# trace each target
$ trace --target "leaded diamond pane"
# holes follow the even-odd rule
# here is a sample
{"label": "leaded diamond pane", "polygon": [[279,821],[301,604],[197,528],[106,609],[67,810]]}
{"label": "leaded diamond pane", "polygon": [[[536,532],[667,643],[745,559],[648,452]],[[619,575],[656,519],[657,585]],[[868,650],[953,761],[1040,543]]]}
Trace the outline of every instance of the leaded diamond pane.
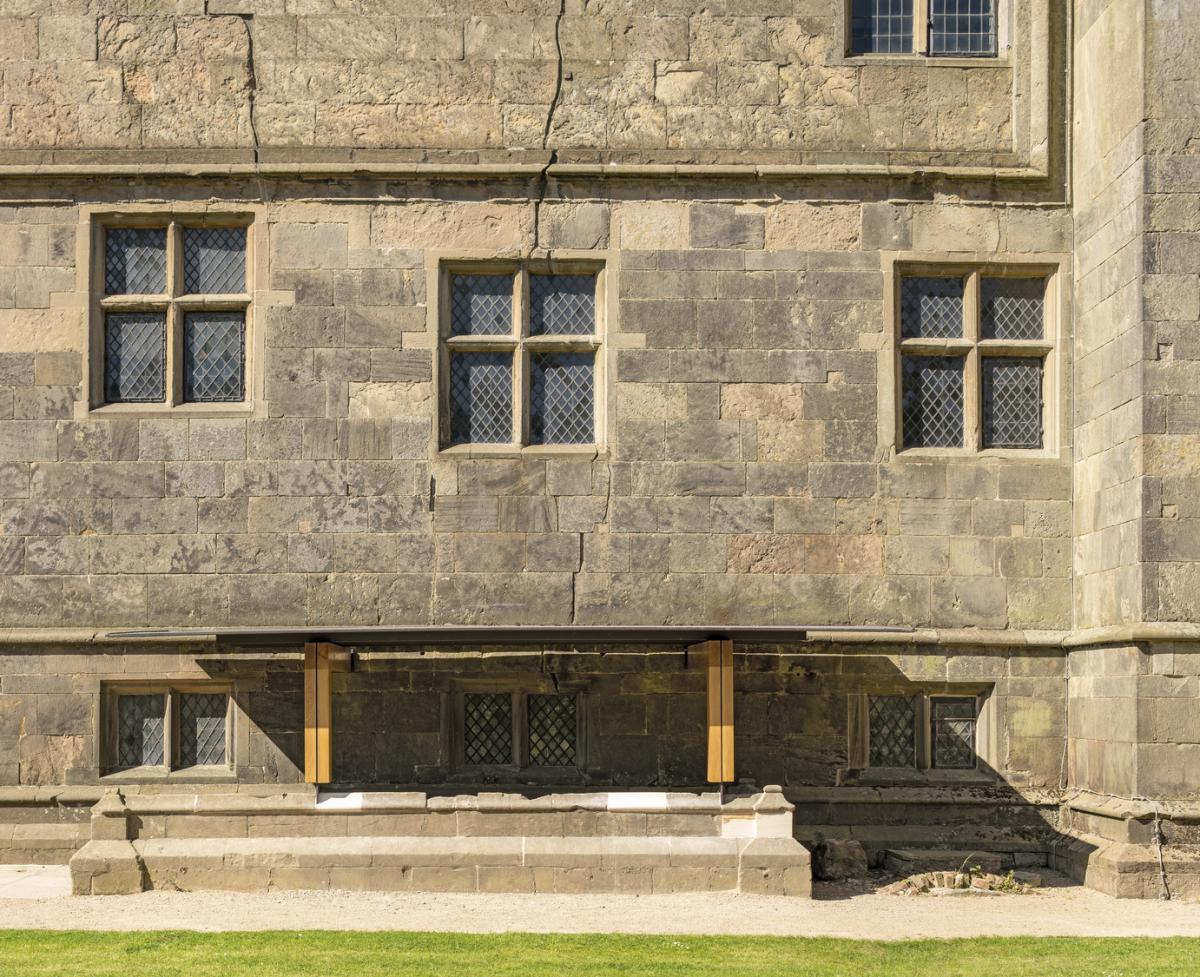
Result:
{"label": "leaded diamond pane", "polygon": [[189,402],[237,402],[244,399],[245,318],[244,312],[196,312],[185,315],[184,340],[184,399]]}
{"label": "leaded diamond pane", "polygon": [[570,695],[554,695],[530,694],[527,701],[529,749],[529,763],[535,766],[573,766],[576,762],[576,741],[577,735],[576,698]]}
{"label": "leaded diamond pane", "polygon": [[853,0],[852,13],[852,39],[851,50],[853,54],[911,53],[913,49],[913,0]]}
{"label": "leaded diamond pane", "polygon": [[457,336],[507,335],[513,332],[513,277],[509,275],[456,275],[451,276],[451,334]]}
{"label": "leaded diamond pane", "polygon": [[964,360],[960,357],[906,356],[902,358],[902,397],[903,443],[906,448],[927,447],[962,447],[964,442]]}
{"label": "leaded diamond pane", "polygon": [[204,694],[184,693],[179,696],[179,763],[181,767],[201,765],[222,765],[226,763],[226,732],[227,698],[226,694]]}
{"label": "leaded diamond pane", "polygon": [[594,354],[590,353],[557,353],[535,354],[530,358],[530,440],[536,444],[588,444],[594,442]]}
{"label": "leaded diamond pane", "polygon": [[1045,279],[1018,279],[984,278],[981,283],[981,326],[983,339],[1018,340],[1038,340],[1044,337]]}
{"label": "leaded diamond pane", "polygon": [[164,739],[165,697],[160,694],[124,695],[118,697],[118,765],[124,768],[142,766],[155,766],[164,764]]}
{"label": "leaded diamond pane", "polygon": [[166,230],[162,228],[108,228],[105,233],[105,294],[163,294],[166,290]]}
{"label": "leaded diamond pane", "polygon": [[184,229],[183,240],[185,291],[191,294],[237,294],[245,292],[246,272],[246,228],[189,227]]}
{"label": "leaded diamond pane", "polygon": [[915,702],[911,697],[895,696],[871,696],[869,702],[869,765],[873,767],[894,768],[915,766]]}
{"label": "leaded diamond pane", "polygon": [[108,313],[105,319],[105,398],[108,403],[129,402],[160,402],[165,400],[166,318],[164,313],[140,312],[136,313]]}
{"label": "leaded diamond pane", "polygon": [[947,769],[973,769],[976,765],[976,748],[975,741],[977,716],[976,701],[972,698],[934,698],[932,702],[933,742],[933,767]]}
{"label": "leaded diamond pane", "polygon": [[449,395],[450,407],[450,438],[452,444],[479,443],[510,443],[512,439],[512,353],[461,352],[451,354]]}
{"label": "leaded diamond pane", "polygon": [[901,285],[901,333],[903,338],[959,338],[963,337],[964,282],[963,278],[939,277],[905,277]]}
{"label": "leaded diamond pane", "polygon": [[595,329],[596,304],[595,299],[596,277],[592,275],[530,275],[530,330],[532,335],[591,335]]}
{"label": "leaded diamond pane", "polygon": [[464,697],[464,752],[467,763],[478,765],[500,765],[513,763],[513,725],[512,696],[507,693],[466,693]]}
{"label": "leaded diamond pane", "polygon": [[1043,365],[1041,359],[1025,358],[986,358],[982,360],[983,376],[983,445],[989,448],[1041,448],[1043,440]]}
{"label": "leaded diamond pane", "polygon": [[995,55],[996,49],[995,0],[931,0],[930,9],[929,50],[931,55],[976,56]]}

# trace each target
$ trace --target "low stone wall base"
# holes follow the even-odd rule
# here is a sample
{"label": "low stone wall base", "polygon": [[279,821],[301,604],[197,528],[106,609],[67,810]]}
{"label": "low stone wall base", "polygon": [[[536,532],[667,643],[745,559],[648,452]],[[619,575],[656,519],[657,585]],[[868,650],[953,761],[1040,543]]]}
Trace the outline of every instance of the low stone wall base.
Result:
{"label": "low stone wall base", "polygon": [[787,896],[811,895],[811,864],[808,850],[792,837],[792,809],[777,786],[733,797],[656,792],[596,793],[525,798],[519,795],[489,794],[429,798],[422,794],[361,794],[264,798],[203,794],[124,797],[113,791],[92,808],[91,839],[70,861],[74,891],[79,894],[111,894],[151,888],[181,890],[353,889],[383,891],[586,892],[666,893],[728,891]]}
{"label": "low stone wall base", "polygon": [[247,839],[210,838],[88,843],[71,862],[73,889],[78,894],[132,893],[147,888],[186,891],[214,890],[245,891],[320,889],[444,892],[621,892],[638,894],[725,891],[794,896],[811,895],[811,873],[806,849],[791,839],[462,837],[457,838],[389,837],[366,838],[282,837]]}
{"label": "low stone wall base", "polygon": [[[1105,839],[1094,835],[1079,835],[1061,841],[1051,848],[1050,866],[1089,887],[1119,898],[1162,899],[1167,891],[1171,898],[1192,901],[1200,900],[1200,845],[1165,845],[1160,853],[1155,844],[1136,844]],[[1164,891],[1164,873],[1167,885]]]}

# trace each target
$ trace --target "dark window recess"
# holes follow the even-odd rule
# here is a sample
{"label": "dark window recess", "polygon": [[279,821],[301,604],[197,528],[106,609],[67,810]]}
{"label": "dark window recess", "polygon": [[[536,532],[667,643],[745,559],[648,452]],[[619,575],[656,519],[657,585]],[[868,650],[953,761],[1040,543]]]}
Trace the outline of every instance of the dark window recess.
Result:
{"label": "dark window recess", "polygon": [[974,769],[977,764],[976,729],[977,723],[977,700],[972,697],[952,698],[936,697],[931,700],[931,716],[932,764],[935,769]]}
{"label": "dark window recess", "polygon": [[852,0],[851,17],[851,54],[907,54],[913,51],[914,0]]}
{"label": "dark window recess", "polygon": [[916,766],[916,712],[915,701],[912,697],[898,696],[871,696],[869,700],[869,765],[874,768],[912,768]]}
{"label": "dark window recess", "polygon": [[995,0],[930,0],[929,53],[933,56],[993,56],[996,52],[996,31]]}
{"label": "dark window recess", "polygon": [[962,447],[964,443],[964,357],[904,355],[902,359],[902,408],[903,442],[905,448]]}
{"label": "dark window recess", "polygon": [[529,762],[531,766],[575,766],[577,757],[577,722],[576,699],[574,695],[532,694],[527,699],[528,742]]}
{"label": "dark window recess", "polygon": [[473,765],[508,765],[514,763],[513,722],[512,695],[508,693],[465,693],[463,701],[463,718],[464,754],[466,762]]}
{"label": "dark window recess", "polygon": [[118,739],[117,762],[120,767],[162,766],[165,762],[165,696],[161,694],[140,694],[118,696]]}

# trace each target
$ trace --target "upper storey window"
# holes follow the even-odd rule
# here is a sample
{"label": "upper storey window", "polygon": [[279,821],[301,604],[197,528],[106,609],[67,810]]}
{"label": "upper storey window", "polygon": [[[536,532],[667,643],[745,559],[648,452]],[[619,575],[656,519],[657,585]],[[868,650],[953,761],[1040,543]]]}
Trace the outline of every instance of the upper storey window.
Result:
{"label": "upper storey window", "polygon": [[107,223],[98,229],[95,297],[96,355],[94,362],[93,401],[97,406],[136,405],[153,409],[221,405],[243,405],[246,401],[247,326],[251,302],[248,280],[248,224],[243,220],[193,222],[140,217],[135,221]]}
{"label": "upper storey window", "polygon": [[1050,278],[1033,270],[1023,274],[1019,268],[940,269],[934,266],[901,274],[898,293],[899,441],[902,449],[1039,450],[1047,446],[1046,434],[1053,402],[1053,370],[1048,367],[1054,348]]}
{"label": "upper storey window", "polygon": [[467,446],[495,450],[520,450],[556,446],[592,446],[596,441],[601,269],[583,265],[575,268],[457,267],[447,271],[443,327],[441,440],[444,448]]}
{"label": "upper storey window", "polygon": [[850,0],[850,53],[855,55],[874,54],[925,54],[936,57],[979,57],[995,56],[997,52],[997,0]]}

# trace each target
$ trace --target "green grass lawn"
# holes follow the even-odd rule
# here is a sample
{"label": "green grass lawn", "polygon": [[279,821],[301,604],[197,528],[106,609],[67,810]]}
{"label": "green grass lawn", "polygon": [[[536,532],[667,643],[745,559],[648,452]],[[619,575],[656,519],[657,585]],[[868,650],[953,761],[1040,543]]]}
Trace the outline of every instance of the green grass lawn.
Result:
{"label": "green grass lawn", "polygon": [[1200,939],[990,939],[880,943],[822,939],[529,935],[296,932],[209,934],[162,932],[144,934],[25,931],[0,931],[0,976],[85,975],[92,977],[287,977],[302,975],[317,977],[491,977],[502,974],[524,977],[604,977],[611,975],[675,975],[682,977],[831,977],[961,977],[979,975],[1006,977],[1195,977],[1200,973]]}

